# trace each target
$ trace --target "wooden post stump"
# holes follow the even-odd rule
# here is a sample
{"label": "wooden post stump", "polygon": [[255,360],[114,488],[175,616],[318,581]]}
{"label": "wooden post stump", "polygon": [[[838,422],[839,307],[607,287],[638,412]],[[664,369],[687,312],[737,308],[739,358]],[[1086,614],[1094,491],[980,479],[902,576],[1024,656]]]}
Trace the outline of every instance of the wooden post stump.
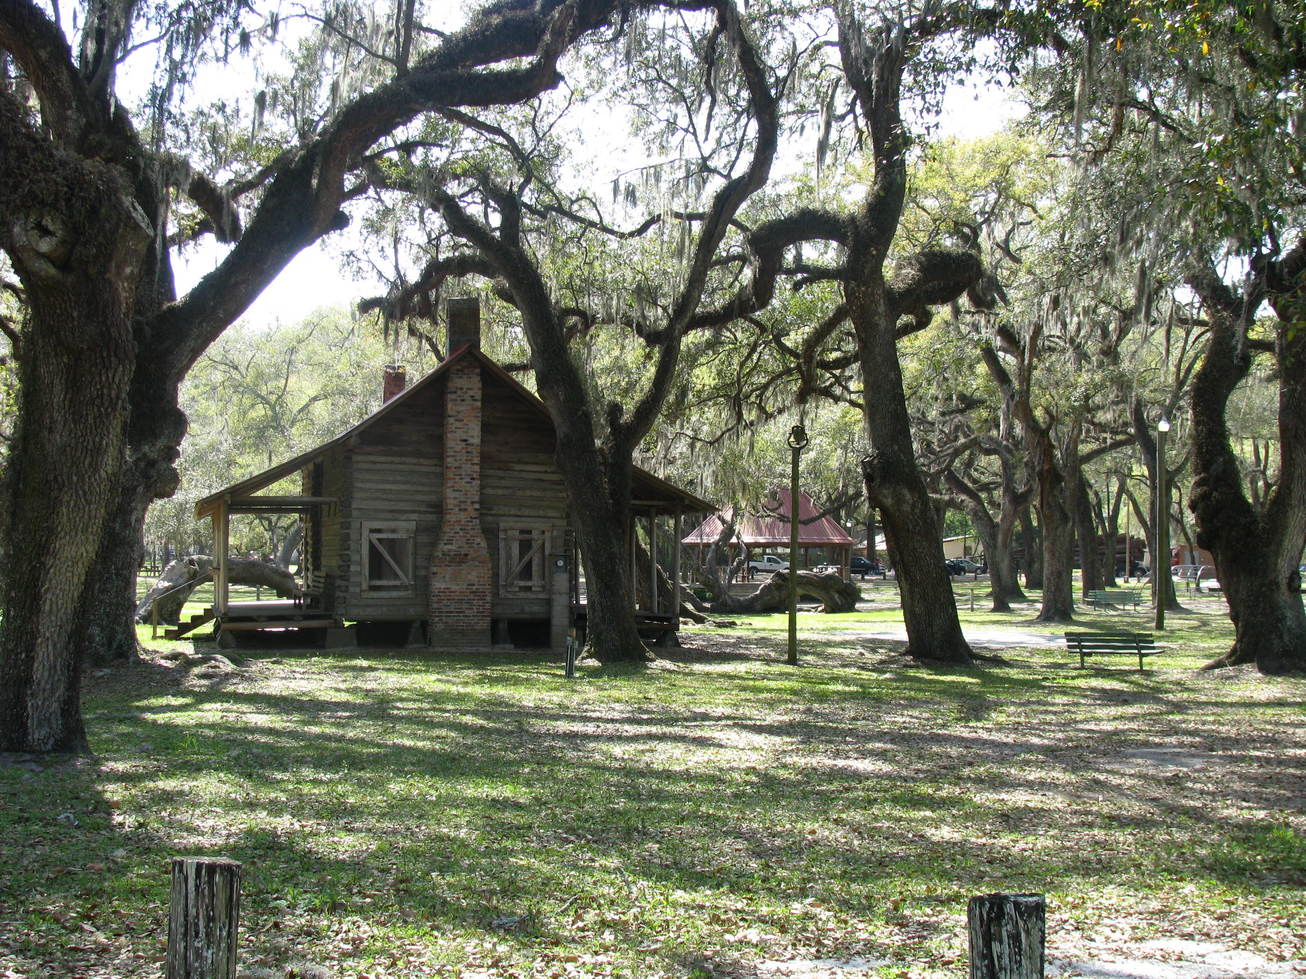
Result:
{"label": "wooden post stump", "polygon": [[165,979],[235,979],[237,963],[237,940],[240,894],[241,863],[223,858],[174,857],[171,864],[172,874],[168,940]]}
{"label": "wooden post stump", "polygon": [[1044,979],[1045,901],[1041,894],[992,894],[970,898],[968,909],[970,979]]}

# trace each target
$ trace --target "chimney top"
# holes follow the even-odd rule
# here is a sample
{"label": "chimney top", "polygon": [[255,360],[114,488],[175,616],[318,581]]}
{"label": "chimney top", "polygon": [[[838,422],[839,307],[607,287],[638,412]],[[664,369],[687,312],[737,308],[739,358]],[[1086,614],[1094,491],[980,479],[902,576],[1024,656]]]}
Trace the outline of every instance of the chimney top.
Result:
{"label": "chimney top", "polygon": [[404,391],[406,387],[406,368],[402,365],[385,365],[383,379],[383,404],[387,403],[396,396]]}
{"label": "chimney top", "polygon": [[478,351],[480,347],[480,314],[479,299],[475,297],[451,297],[446,302],[446,311],[448,326],[447,355],[451,355],[462,346],[469,345]]}

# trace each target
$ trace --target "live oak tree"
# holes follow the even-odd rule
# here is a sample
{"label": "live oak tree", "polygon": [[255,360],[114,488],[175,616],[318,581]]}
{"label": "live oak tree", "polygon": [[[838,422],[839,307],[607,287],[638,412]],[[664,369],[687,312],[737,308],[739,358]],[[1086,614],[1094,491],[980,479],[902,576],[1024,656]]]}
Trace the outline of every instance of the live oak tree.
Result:
{"label": "live oak tree", "polygon": [[[474,126],[507,152],[512,168],[502,175],[481,167],[429,190],[424,196],[460,249],[432,260],[389,305],[394,316],[435,307],[431,298],[451,276],[477,275],[496,281],[498,293],[517,310],[529,347],[536,389],[550,413],[557,436],[556,459],[564,481],[586,569],[588,604],[586,649],[601,662],[641,661],[652,657],[637,632],[629,549],[634,455],[649,434],[678,377],[682,347],[704,300],[718,285],[718,257],[747,201],[765,186],[778,143],[779,119],[771,75],[731,0],[706,0],[678,8],[699,8],[711,15],[699,25],[658,17],[651,25],[634,21],[625,29],[649,32],[695,32],[696,39],[685,47],[700,59],[678,69],[696,71],[695,79],[673,90],[685,109],[660,122],[681,128],[662,149],[673,156],[659,179],[644,182],[661,206],[632,229],[619,230],[599,201],[589,193],[564,194],[547,176],[526,141],[513,138],[505,124],[482,121]],[[585,362],[584,345],[590,333],[608,330],[635,336],[643,350],[637,369],[643,381],[621,400],[606,396]],[[605,258],[646,271],[624,290],[605,275]],[[392,187],[418,193],[425,181],[400,174],[389,179]],[[639,190],[618,186],[613,203],[638,207]],[[639,251],[652,250],[655,266],[645,266]]]}
{"label": "live oak tree", "polygon": [[941,80],[938,64],[964,61],[948,43],[964,48],[968,40],[995,32],[1002,12],[978,4],[933,4],[920,11],[890,8],[865,12],[853,3],[836,3],[830,10],[838,62],[827,67],[838,75],[823,115],[817,158],[823,158],[830,135],[844,129],[864,140],[871,172],[858,205],[846,211],[830,205],[800,207],[756,226],[748,237],[753,275],[730,304],[704,318],[721,320],[757,314],[773,300],[777,278],[790,277],[799,283],[830,282],[837,286],[840,301],[803,339],[797,353],[801,366],[800,400],[824,385],[830,373],[853,366],[859,376],[869,451],[862,468],[868,501],[879,512],[897,572],[911,656],[927,663],[970,663],[974,657],[962,633],[943,556],[939,522],[926,481],[916,461],[898,351],[899,340],[929,326],[932,307],[948,304],[967,294],[978,305],[991,305],[992,298],[979,256],[967,249],[931,248],[904,255],[894,252],[907,195],[911,142],[902,112],[909,91],[924,92]]}
{"label": "live oak tree", "polygon": [[[186,423],[176,404],[177,386],[195,360],[302,248],[348,223],[342,208],[363,186],[362,163],[384,156],[411,122],[443,111],[524,101],[559,83],[558,58],[576,38],[604,24],[623,4],[613,0],[502,0],[488,4],[460,30],[429,33],[411,3],[399,4],[392,28],[354,39],[349,32],[379,22],[334,3],[320,20],[321,35],[346,53],[332,91],[301,113],[282,152],[223,181],[205,175],[166,126],[182,88],[173,72],[163,73],[145,109],[135,113],[116,96],[119,66],[157,37],[171,69],[186,68],[203,56],[209,36],[238,50],[271,34],[275,20],[243,2],[171,8],[123,1],[90,4],[71,26],[33,0],[6,0],[0,10],[0,241],[18,280],[25,312],[18,331],[21,405],[9,463],[9,565],[24,570],[6,579],[0,640],[0,749],[75,751],[86,745],[79,700],[79,667],[89,659],[133,655],[132,592],[146,507],[176,489],[175,461]],[[174,295],[172,246],[201,234],[231,245],[220,265],[183,297]],[[179,229],[169,219],[180,198],[188,201],[195,218]],[[254,96],[256,114],[272,115],[265,96]],[[436,37],[426,51],[416,41]]]}
{"label": "live oak tree", "polygon": [[[1010,403],[989,377],[979,353],[991,314],[962,314],[954,308],[954,315],[928,332],[906,340],[905,372],[920,457],[927,468],[938,472],[947,504],[965,511],[982,543],[988,565],[993,611],[1010,611],[1010,603],[1025,597],[1018,582],[1012,542],[1022,514],[1028,510],[1033,489],[1022,438]],[[1000,285],[1003,303],[1019,280],[1028,229],[1036,223],[1057,168],[1045,158],[1046,149],[1010,126],[991,136],[968,142],[942,141],[927,147],[912,176],[912,189],[903,221],[903,237],[924,248],[948,232],[983,248],[990,274]],[[1026,540],[1026,557],[1036,548]]]}
{"label": "live oak tree", "polygon": [[[1200,296],[1212,326],[1207,352],[1193,384],[1194,467],[1197,474],[1190,504],[1198,524],[1198,543],[1212,551],[1235,626],[1235,646],[1213,665],[1253,663],[1264,673],[1306,672],[1306,621],[1298,567],[1306,542],[1306,242],[1304,238],[1280,258],[1260,258],[1240,291],[1228,287],[1211,268],[1194,270],[1188,284]],[[1249,497],[1231,446],[1225,413],[1229,398],[1249,373],[1255,350],[1273,358],[1277,366],[1280,458],[1277,484],[1256,506]],[[1266,299],[1275,313],[1265,334],[1259,334],[1250,313]]]}
{"label": "live oak tree", "polygon": [[[1306,107],[1302,104],[1306,59],[1306,14],[1299,5],[1152,2],[1136,1],[1078,11],[1083,44],[1052,71],[1046,110],[1061,119],[1065,140],[1090,167],[1106,164],[1121,195],[1105,222],[1110,254],[1154,260],[1178,256],[1168,271],[1197,295],[1210,335],[1191,389],[1194,484],[1189,503],[1198,524],[1197,543],[1212,551],[1236,630],[1235,646],[1219,663],[1254,663],[1267,674],[1306,670],[1306,623],[1296,570],[1306,537],[1306,431],[1303,425],[1303,252]],[[1273,492],[1255,502],[1248,496],[1227,420],[1227,405],[1259,357],[1272,363],[1278,383],[1278,479]]]}

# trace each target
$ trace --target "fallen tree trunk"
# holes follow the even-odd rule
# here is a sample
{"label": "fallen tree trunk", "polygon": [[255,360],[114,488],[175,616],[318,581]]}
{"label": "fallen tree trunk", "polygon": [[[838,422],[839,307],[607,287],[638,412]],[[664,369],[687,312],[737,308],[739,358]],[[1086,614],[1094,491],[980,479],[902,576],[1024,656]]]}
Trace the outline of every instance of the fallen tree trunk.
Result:
{"label": "fallen tree trunk", "polygon": [[[636,589],[639,602],[643,605],[648,604],[649,556],[648,550],[642,542],[636,541],[637,563]],[[678,612],[679,616],[699,624],[709,621],[704,613],[709,609],[692,592],[682,587],[681,592],[681,601]],[[670,610],[675,603],[675,589],[670,577],[660,563],[656,568],[658,607],[663,610]]]}
{"label": "fallen tree trunk", "polygon": [[[853,611],[861,595],[856,585],[834,573],[822,573],[801,571],[796,574],[799,600],[816,600],[823,603],[823,611],[832,613]],[[713,603],[711,607],[713,612],[783,612],[788,606],[789,572],[777,571],[755,592],[748,596],[734,597],[727,594]]]}
{"label": "fallen tree trunk", "polygon": [[[213,558],[207,555],[192,555],[176,560],[168,565],[155,583],[137,605],[136,618],[138,622],[151,621],[151,605],[157,598],[159,622],[174,625],[178,623],[182,608],[192,592],[203,583],[209,580],[215,565]],[[296,598],[302,593],[299,585],[290,573],[274,564],[256,559],[232,558],[226,562],[230,584],[268,588],[281,598]]]}

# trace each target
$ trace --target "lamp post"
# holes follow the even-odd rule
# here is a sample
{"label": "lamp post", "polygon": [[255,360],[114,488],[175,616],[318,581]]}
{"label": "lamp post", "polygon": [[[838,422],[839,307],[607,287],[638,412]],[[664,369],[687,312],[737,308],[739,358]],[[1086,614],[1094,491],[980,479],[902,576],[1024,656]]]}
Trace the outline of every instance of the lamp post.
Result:
{"label": "lamp post", "polygon": [[1165,449],[1166,437],[1172,425],[1163,414],[1157,425],[1156,525],[1155,536],[1157,553],[1153,561],[1155,604],[1155,630],[1162,631],[1165,627],[1165,611],[1170,573],[1169,550],[1168,505],[1167,498]]}
{"label": "lamp post", "polygon": [[789,590],[788,599],[788,665],[798,666],[797,633],[797,593],[799,514],[799,466],[801,451],[808,443],[808,437],[804,427],[799,424],[792,427],[788,440],[791,452],[790,515]]}

